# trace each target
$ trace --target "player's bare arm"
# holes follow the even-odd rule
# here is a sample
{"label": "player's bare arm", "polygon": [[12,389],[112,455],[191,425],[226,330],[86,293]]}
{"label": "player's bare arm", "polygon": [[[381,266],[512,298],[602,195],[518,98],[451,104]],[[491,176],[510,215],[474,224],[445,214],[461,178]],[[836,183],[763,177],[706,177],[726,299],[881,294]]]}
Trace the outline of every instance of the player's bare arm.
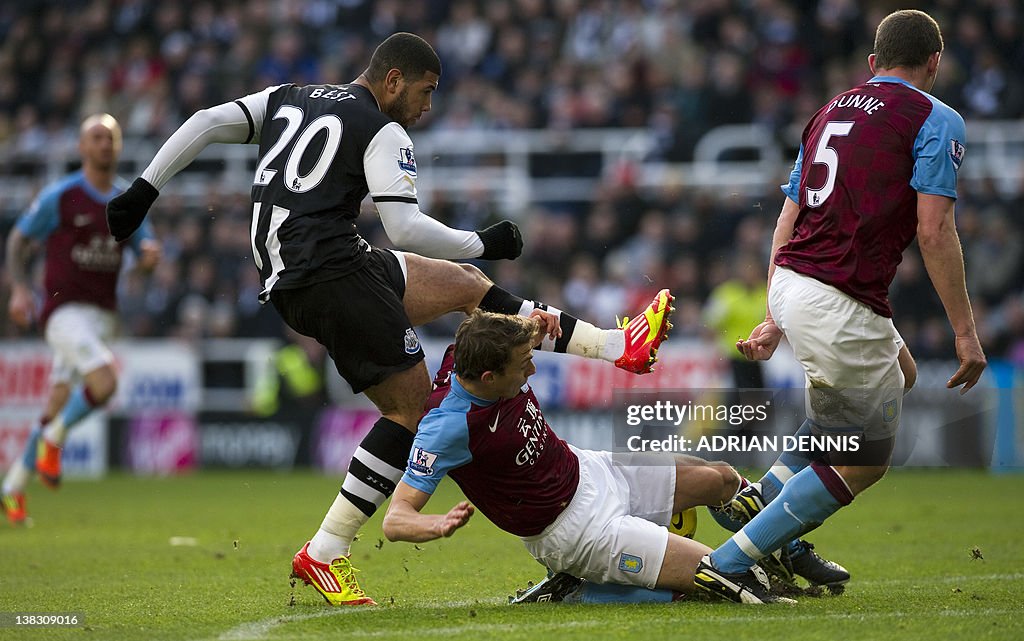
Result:
{"label": "player's bare arm", "polygon": [[456,505],[446,514],[422,514],[421,511],[431,495],[416,489],[403,482],[399,482],[382,525],[385,536],[391,541],[423,542],[451,536],[456,530],[467,523],[476,509],[467,501],[462,501]]}
{"label": "player's bare arm", "polygon": [[9,316],[14,323],[22,328],[27,328],[34,317],[34,306],[29,278],[26,269],[30,259],[33,244],[31,240],[14,227],[8,237],[6,247],[6,270],[12,283],[12,290],[8,306]]}
{"label": "player's bare arm", "polygon": [[973,314],[965,283],[965,271],[962,251],[955,225],[954,209],[955,201],[949,197],[919,193],[917,210],[918,216],[917,235],[920,249],[928,275],[942,302],[955,334],[955,345],[960,367],[947,383],[948,388],[962,387],[961,394],[965,393],[977,384],[987,364],[986,358],[977,335]]}

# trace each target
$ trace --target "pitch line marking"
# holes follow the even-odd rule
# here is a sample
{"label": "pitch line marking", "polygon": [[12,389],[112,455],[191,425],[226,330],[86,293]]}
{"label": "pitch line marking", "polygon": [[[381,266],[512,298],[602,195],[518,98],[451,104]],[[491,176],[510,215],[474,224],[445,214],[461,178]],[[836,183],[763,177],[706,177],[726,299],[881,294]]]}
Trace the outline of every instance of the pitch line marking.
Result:
{"label": "pitch line marking", "polygon": [[[357,607],[336,607],[313,613],[275,616],[241,624],[228,630],[216,637],[216,641],[258,641],[265,638],[275,628],[284,624],[326,617],[342,616],[366,609]],[[760,609],[755,615],[718,618],[714,620],[730,623],[754,622],[768,620],[811,620],[820,619],[839,620],[899,618],[912,614],[902,612],[878,613],[839,613],[806,615],[782,614],[778,616],[767,615]],[[936,583],[955,583],[973,580],[1024,580],[1024,573],[971,575],[913,579],[897,579],[856,581],[857,585],[883,585],[913,583],[920,581]],[[471,624],[429,630],[430,635],[450,635],[472,630],[481,632],[519,629],[521,626],[513,624]],[[493,597],[469,600],[436,603],[410,604],[411,607],[454,608],[501,603],[504,597]],[[960,617],[964,616],[1014,614],[1017,610],[938,610],[934,615]],[[588,627],[606,625],[606,622],[592,621],[566,621],[557,623],[545,624],[534,623],[530,626],[550,628]],[[375,637],[393,634],[388,630],[372,629],[348,631],[361,637]],[[421,630],[418,634],[425,635],[426,631]]]}
{"label": "pitch line marking", "polygon": [[[216,641],[254,641],[265,638],[270,631],[283,624],[327,617],[351,615],[359,611],[365,612],[374,608],[366,608],[359,606],[344,606],[336,607],[324,606],[328,608],[314,613],[275,616],[255,621],[243,623],[228,630],[216,637]],[[411,607],[428,607],[449,608],[470,607],[476,605],[489,605],[503,603],[503,597],[494,597],[460,601],[441,602],[419,605],[415,605]]]}

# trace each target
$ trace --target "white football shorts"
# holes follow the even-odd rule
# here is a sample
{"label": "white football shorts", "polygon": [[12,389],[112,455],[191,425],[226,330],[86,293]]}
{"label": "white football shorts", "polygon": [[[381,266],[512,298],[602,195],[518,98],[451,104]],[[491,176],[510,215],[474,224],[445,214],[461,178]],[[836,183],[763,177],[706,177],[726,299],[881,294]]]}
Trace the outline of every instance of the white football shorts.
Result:
{"label": "white football shorts", "polygon": [[866,305],[831,286],[783,267],[776,267],[769,292],[769,308],[776,323],[784,333],[805,372],[807,384],[806,401],[807,416],[825,431],[863,431],[866,441],[893,438],[898,427],[902,405],[904,377],[898,363],[898,354],[903,343],[890,318],[879,315]]}
{"label": "white football shorts", "polygon": [[613,583],[655,588],[666,550],[676,478],[676,469],[673,456],[644,454],[624,455],[601,451],[583,450],[570,446],[579,458],[580,478],[576,493],[560,516],[540,534],[522,539],[528,551],[541,563],[554,572],[562,572],[597,583]]}
{"label": "white football shorts", "polygon": [[66,303],[57,308],[48,318],[45,330],[45,339],[55,353],[50,377],[51,383],[69,383],[77,376],[83,376],[105,365],[114,364],[114,356],[106,343],[112,339],[116,331],[117,319],[114,312],[91,305],[79,303]]}

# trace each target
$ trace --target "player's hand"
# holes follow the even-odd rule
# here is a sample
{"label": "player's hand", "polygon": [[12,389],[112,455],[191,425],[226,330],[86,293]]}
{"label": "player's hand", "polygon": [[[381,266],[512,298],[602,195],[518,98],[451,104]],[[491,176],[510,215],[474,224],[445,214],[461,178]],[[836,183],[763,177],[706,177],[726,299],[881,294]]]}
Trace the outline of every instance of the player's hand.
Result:
{"label": "player's hand", "polygon": [[736,348],[746,359],[753,361],[769,360],[781,341],[783,334],[774,321],[769,319],[756,326],[747,340],[737,341]]}
{"label": "player's hand", "polygon": [[8,308],[9,317],[17,326],[23,329],[27,329],[30,325],[34,317],[34,303],[31,291],[22,285],[14,285],[9,301]]}
{"label": "player's hand", "polygon": [[562,331],[560,327],[560,323],[559,316],[542,309],[534,309],[529,318],[534,318],[538,320],[540,332],[542,336],[546,336],[552,340],[556,340],[562,336]]}
{"label": "player's hand", "polygon": [[151,239],[145,239],[140,246],[141,251],[137,263],[137,268],[146,273],[151,272],[157,265],[162,255],[162,248],[160,243]]}
{"label": "player's hand", "polygon": [[522,254],[523,242],[521,232],[516,224],[508,220],[503,220],[487,228],[476,232],[483,243],[484,250],[479,258],[486,260],[513,259],[517,258]]}
{"label": "player's hand", "polygon": [[976,385],[987,365],[987,360],[984,354],[977,335],[959,336],[955,338],[955,347],[957,356],[960,362],[960,367],[947,383],[947,388],[953,389],[962,385],[960,392],[961,396]]}
{"label": "player's hand", "polygon": [[467,523],[476,509],[467,501],[462,501],[455,506],[445,515],[440,516],[437,527],[439,536],[446,537],[450,537],[455,531],[463,526]]}
{"label": "player's hand", "polygon": [[106,212],[108,227],[113,237],[119,242],[126,240],[140,227],[154,201],[159,195],[159,191],[144,179],[139,176],[133,183],[128,190],[112,199],[107,205]]}

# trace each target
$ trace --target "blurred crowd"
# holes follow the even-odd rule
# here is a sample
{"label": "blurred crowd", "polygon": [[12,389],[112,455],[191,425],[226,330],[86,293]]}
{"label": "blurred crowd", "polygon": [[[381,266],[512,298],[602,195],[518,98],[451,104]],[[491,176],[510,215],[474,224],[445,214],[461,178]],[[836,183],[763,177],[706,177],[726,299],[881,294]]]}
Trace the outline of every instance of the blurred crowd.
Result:
{"label": "blurred crowd", "polygon": [[[865,79],[874,26],[896,4],[850,0],[423,0],[235,0],[183,3],[130,0],[24,0],[0,5],[0,170],[37,181],[35,161],[75,139],[82,116],[102,110],[117,116],[128,138],[161,141],[194,111],[279,83],[346,83],[362,72],[376,43],[397,30],[414,31],[434,43],[445,67],[433,109],[412,131],[473,129],[643,127],[657,134],[658,146],[649,161],[691,161],[695,142],[710,128],[731,123],[760,123],[779,133],[802,124],[827,98]],[[702,334],[702,310],[709,293],[747,261],[764,263],[782,196],[775,185],[766,185],[762,197],[750,198],[679,186],[641,192],[626,175],[609,179],[585,207],[536,206],[525,215],[526,254],[517,262],[482,265],[497,283],[605,324],[637,309],[652,290],[670,285],[679,297],[678,333]],[[201,212],[172,197],[160,198],[154,218],[166,257],[152,276],[130,275],[123,282],[122,301],[127,333],[143,336],[277,336],[281,322],[257,303],[258,279],[250,257],[248,194],[224,194],[212,187]],[[1024,9],[1015,0],[935,0],[915,5],[930,12],[945,30],[946,50],[935,94],[971,120],[1024,117]],[[1024,361],[1024,264],[1021,222],[1022,188],[1008,195],[988,182],[963,182],[957,211],[983,343],[990,353]],[[949,329],[916,250],[910,249],[892,290],[897,326],[919,358],[951,355]],[[478,227],[492,216],[489,204],[433,193],[431,214],[463,229]],[[386,245],[375,217],[370,212],[359,222],[366,236]],[[440,321],[434,330],[447,333],[454,321]],[[0,335],[15,335],[3,318]],[[4,233],[13,221],[8,215],[0,223]]]}
{"label": "blurred crowd", "polygon": [[[394,31],[414,31],[434,43],[445,65],[436,108],[420,127],[489,128],[651,127],[663,133],[665,159],[688,160],[696,137],[720,124],[758,122],[778,127],[805,120],[824,100],[864,78],[875,26],[894,3],[847,0],[437,0],[238,0],[180,3],[139,0],[24,0],[2,4],[0,17],[0,141],[32,155],[93,111],[109,111],[121,120],[128,136],[163,138],[194,111],[279,83],[348,82],[363,70],[375,44]],[[1022,9],[1015,0],[937,0],[916,4],[932,13],[944,28],[947,46],[936,94],[968,118],[1019,118],[1024,112]]]}

